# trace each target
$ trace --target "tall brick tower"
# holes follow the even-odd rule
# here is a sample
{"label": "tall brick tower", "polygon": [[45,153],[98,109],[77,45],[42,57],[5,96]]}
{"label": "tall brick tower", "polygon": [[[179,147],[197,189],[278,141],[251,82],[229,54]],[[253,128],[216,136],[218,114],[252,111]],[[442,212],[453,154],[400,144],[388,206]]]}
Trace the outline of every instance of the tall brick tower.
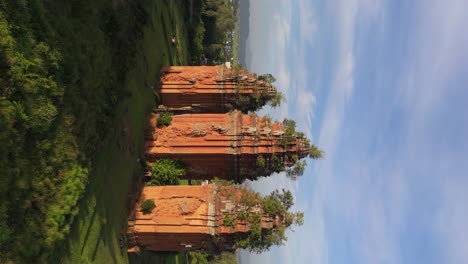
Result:
{"label": "tall brick tower", "polygon": [[[143,190],[138,205],[129,218],[127,235],[129,252],[134,252],[139,248],[152,251],[204,251],[214,253],[234,249],[236,242],[248,236],[255,224],[258,230],[266,230],[274,228],[279,222],[280,218],[273,218],[263,215],[259,204],[249,207],[241,204],[243,190],[232,186],[224,186],[211,184],[202,186],[146,186]],[[139,209],[139,204],[148,199],[153,200],[156,206],[151,213],[144,215]],[[242,218],[239,214],[250,215]],[[257,222],[251,221],[256,217]]]}
{"label": "tall brick tower", "polygon": [[216,66],[166,66],[161,69],[162,76],[160,80],[159,91],[161,98],[161,103],[160,110],[165,109],[176,112],[223,113],[236,109],[243,111],[243,112],[254,111],[262,107],[277,94],[276,88],[270,83],[264,80],[259,80],[256,74],[250,73],[243,69],[232,69],[222,65]]}
{"label": "tall brick tower", "polygon": [[222,114],[185,114],[173,116],[172,123],[169,127],[156,128],[156,114],[151,121],[151,130],[146,133],[146,150],[147,158],[150,162],[160,158],[168,158],[185,161],[189,166],[186,176],[189,179],[211,179],[215,177],[240,182],[247,178],[253,179],[259,176],[266,176],[275,171],[281,171],[290,166],[294,165],[296,161],[307,156],[310,146],[308,139],[292,132],[280,122],[273,123],[266,118],[261,118],[254,114],[244,114],[238,111]]}

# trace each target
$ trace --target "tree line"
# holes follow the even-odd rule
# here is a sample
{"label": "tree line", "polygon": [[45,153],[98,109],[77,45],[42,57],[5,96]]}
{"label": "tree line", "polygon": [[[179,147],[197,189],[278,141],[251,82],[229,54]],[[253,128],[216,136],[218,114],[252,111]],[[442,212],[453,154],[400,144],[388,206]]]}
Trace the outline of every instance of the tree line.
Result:
{"label": "tree line", "polygon": [[203,0],[201,1],[194,1],[192,10],[191,21],[189,21],[190,51],[191,60],[193,64],[198,65],[204,63],[204,59],[205,57],[208,64],[214,65],[223,63],[230,58],[226,58],[225,47],[228,38],[228,34],[234,30],[236,22],[235,10],[232,4],[229,0]]}

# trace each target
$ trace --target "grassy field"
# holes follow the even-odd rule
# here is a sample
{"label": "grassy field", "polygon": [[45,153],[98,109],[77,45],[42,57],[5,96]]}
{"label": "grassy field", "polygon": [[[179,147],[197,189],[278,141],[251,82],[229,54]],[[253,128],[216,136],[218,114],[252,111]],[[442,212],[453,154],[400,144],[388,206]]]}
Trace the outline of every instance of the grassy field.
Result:
{"label": "grassy field", "polygon": [[[145,28],[143,40],[138,44],[135,68],[130,71],[127,76],[126,86],[131,95],[116,110],[117,116],[113,133],[109,135],[103,149],[98,153],[84,198],[80,201],[80,211],[74,222],[69,236],[55,254],[52,261],[63,263],[128,263],[125,244],[121,249],[119,240],[125,237],[127,222],[129,196],[133,180],[141,175],[141,166],[137,159],[143,154],[144,129],[145,121],[154,104],[154,99],[152,87],[156,84],[159,77],[159,69],[161,65],[187,64],[187,33],[185,29],[182,10],[179,2],[171,1],[158,1],[150,11],[150,22]],[[180,255],[163,255],[159,256],[155,263],[184,263],[179,261]],[[171,43],[172,36],[177,38],[176,44]]]}
{"label": "grassy field", "polygon": [[138,256],[132,256],[129,258],[129,262],[133,264],[188,264],[189,262],[187,258],[187,254],[183,253],[160,253],[144,252],[141,256],[137,257]]}

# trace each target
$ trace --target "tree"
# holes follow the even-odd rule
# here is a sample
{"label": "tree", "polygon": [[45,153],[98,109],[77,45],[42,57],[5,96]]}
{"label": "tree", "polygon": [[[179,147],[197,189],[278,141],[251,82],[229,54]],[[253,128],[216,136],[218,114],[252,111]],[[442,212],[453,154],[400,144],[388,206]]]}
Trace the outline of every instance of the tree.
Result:
{"label": "tree", "polygon": [[259,193],[247,189],[243,189],[241,194],[240,203],[248,208],[251,208],[260,204],[262,199]]}
{"label": "tree", "polygon": [[286,102],[286,100],[284,94],[280,92],[276,92],[270,100],[270,105],[274,108],[275,108],[281,105],[281,103]]}
{"label": "tree", "polygon": [[216,59],[223,58],[224,58],[224,56],[220,56],[223,54],[224,50],[224,46],[221,44],[214,43],[205,48],[205,54],[214,60]]}
{"label": "tree", "polygon": [[291,191],[287,190],[283,188],[281,191],[275,190],[266,197],[271,197],[274,199],[278,200],[285,208],[285,210],[289,210],[294,204],[294,199],[292,194]]}
{"label": "tree", "polygon": [[208,263],[213,264],[237,264],[237,259],[235,253],[228,252],[224,252],[219,255],[214,256],[213,260],[212,260]]}
{"label": "tree", "polygon": [[296,226],[302,226],[304,223],[304,212],[296,212],[294,216],[294,220],[293,224]]}
{"label": "tree", "polygon": [[[256,193],[249,190],[243,189],[243,197],[245,192],[247,197],[257,197],[254,199],[240,199],[240,205],[247,210],[238,211],[237,220],[248,222],[250,232],[248,233],[246,238],[238,240],[236,244],[238,248],[246,249],[252,252],[259,253],[266,251],[273,245],[282,245],[287,239],[285,232],[291,225],[302,225],[304,214],[301,212],[290,212],[289,210],[294,204],[294,199],[292,193],[285,189],[273,191],[271,194],[262,198]],[[262,220],[265,216],[274,219],[278,219],[273,228],[262,228]],[[250,208],[256,208],[259,204],[262,207],[260,212],[252,210]],[[243,201],[249,201],[248,205]]]}
{"label": "tree", "polygon": [[87,169],[82,168],[76,165],[64,174],[64,181],[60,186],[55,195],[56,199],[49,204],[45,205],[47,209],[45,221],[47,227],[46,232],[48,236],[45,240],[45,242],[48,247],[52,247],[54,242],[58,239],[63,238],[64,230],[68,230],[71,224],[72,217],[65,217],[70,211],[73,217],[77,211],[77,203],[81,195],[85,188],[86,180],[88,173]]}
{"label": "tree", "polygon": [[262,202],[262,208],[263,212],[271,217],[274,217],[283,213],[286,209],[286,208],[278,198],[270,194],[270,195],[265,197]]}
{"label": "tree", "polygon": [[307,163],[304,159],[303,161],[296,161],[296,163],[293,168],[288,168],[286,172],[288,177],[295,179],[299,176],[302,176],[304,172]]}
{"label": "tree", "polygon": [[188,252],[189,262],[191,264],[208,264],[208,257],[209,255],[205,253],[192,251],[193,252]]}
{"label": "tree", "polygon": [[286,131],[292,134],[293,133],[295,133],[296,125],[296,121],[292,119],[287,119],[286,117],[283,121],[283,125],[286,129]]}
{"label": "tree", "polygon": [[299,212],[293,213],[287,212],[284,217],[284,221],[287,226],[292,226],[290,225],[298,226],[302,226],[304,222],[304,214],[303,212]]}
{"label": "tree", "polygon": [[156,186],[165,185],[178,185],[180,177],[184,175],[186,171],[186,165],[181,162],[182,161],[177,161],[169,159],[160,159],[155,162],[151,168],[151,178],[147,185],[158,185]]}
{"label": "tree", "polygon": [[312,145],[310,148],[309,153],[309,157],[316,160],[321,159],[324,157],[324,152],[317,147],[318,146]]}
{"label": "tree", "polygon": [[140,210],[144,215],[149,214],[151,213],[156,206],[153,199],[146,199],[141,205]]}
{"label": "tree", "polygon": [[280,215],[286,215],[287,211],[294,205],[294,199],[292,193],[288,190],[282,189],[281,192],[277,190],[274,191],[267,196],[263,198],[262,203],[262,209],[264,213],[272,217]]}
{"label": "tree", "polygon": [[262,80],[267,82],[269,83],[273,83],[277,80],[276,79],[273,75],[268,73],[269,74],[263,74],[258,76],[258,80]]}
{"label": "tree", "polygon": [[283,162],[279,156],[275,154],[273,154],[271,160],[271,169],[274,171],[278,172],[283,171],[285,167]]}

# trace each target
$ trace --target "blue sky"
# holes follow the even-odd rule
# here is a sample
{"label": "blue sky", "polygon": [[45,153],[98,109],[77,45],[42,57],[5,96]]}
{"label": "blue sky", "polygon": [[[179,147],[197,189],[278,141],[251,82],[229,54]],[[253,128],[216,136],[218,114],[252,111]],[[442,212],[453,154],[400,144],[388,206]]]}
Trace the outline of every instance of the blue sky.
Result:
{"label": "blue sky", "polygon": [[326,160],[310,162],[304,177],[294,182],[281,175],[275,175],[250,184],[258,190],[266,193],[277,187],[286,187],[294,191],[296,198],[296,209],[305,211],[305,225],[290,233],[287,244],[260,255],[242,253],[241,260],[245,263],[468,263],[468,139],[468,29],[468,1],[462,0],[340,0],[329,1],[293,0],[253,0],[251,4],[250,33],[247,47],[253,52],[247,67],[256,72],[272,72],[277,78],[277,87],[287,94],[288,103],[270,113],[280,119],[287,116],[297,119],[299,125],[326,154]]}

